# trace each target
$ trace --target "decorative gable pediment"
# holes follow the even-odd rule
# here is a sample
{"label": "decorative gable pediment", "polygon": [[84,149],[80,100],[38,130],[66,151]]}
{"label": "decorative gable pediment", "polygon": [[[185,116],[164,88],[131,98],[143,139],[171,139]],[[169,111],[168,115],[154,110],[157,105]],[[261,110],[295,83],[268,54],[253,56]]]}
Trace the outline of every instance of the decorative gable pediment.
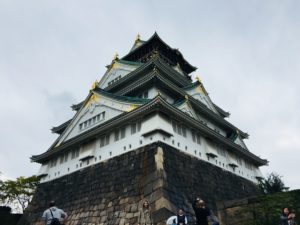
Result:
{"label": "decorative gable pediment", "polygon": [[198,120],[197,114],[196,113],[189,103],[186,100],[185,102],[178,106],[177,108],[184,112],[191,117]]}
{"label": "decorative gable pediment", "polygon": [[102,89],[103,89],[114,83],[122,78],[128,74],[133,71],[141,65],[143,64],[139,63],[129,62],[122,60],[114,60],[110,66],[109,67],[107,71],[104,75],[99,83],[99,87]]}
{"label": "decorative gable pediment", "polygon": [[125,102],[121,100],[117,100],[111,97],[106,96],[95,93],[92,93],[74,117],[59,139],[57,146],[64,142],[74,137],[95,127],[100,125],[105,122],[125,112],[128,112],[136,108],[140,104],[133,104],[130,102]]}

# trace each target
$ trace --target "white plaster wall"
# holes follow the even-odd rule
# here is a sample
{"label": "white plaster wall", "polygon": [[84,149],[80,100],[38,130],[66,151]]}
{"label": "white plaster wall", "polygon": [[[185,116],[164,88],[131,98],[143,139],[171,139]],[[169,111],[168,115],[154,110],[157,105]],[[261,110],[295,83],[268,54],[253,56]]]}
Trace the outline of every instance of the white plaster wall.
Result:
{"label": "white plaster wall", "polygon": [[[174,132],[170,123],[162,117],[158,115],[156,115],[144,121],[142,121],[141,130],[132,135],[130,125],[126,127],[126,137],[114,142],[114,132],[110,133],[110,141],[108,145],[100,147],[100,139],[97,139],[94,144],[94,153],[93,151],[94,158],[80,162],[80,158],[71,159],[71,153],[68,154],[68,161],[61,164],[58,157],[56,166],[51,168],[47,165],[42,165],[39,174],[47,173],[49,175],[43,178],[41,182],[46,182],[84,168],[91,165],[101,162],[136,149],[146,145],[160,141],[165,143],[185,153],[212,164],[221,168],[224,170],[229,171],[237,175],[245,178],[253,182],[257,182],[255,178],[257,176],[261,176],[261,171],[257,168],[252,170],[248,169],[243,165],[238,167],[233,171],[232,167],[228,166],[229,163],[234,162],[238,165],[233,154],[226,153],[226,157],[217,154],[217,150],[207,143],[206,139],[201,136],[201,144],[193,143],[191,129],[186,129],[187,137],[184,137]],[[160,133],[154,133],[145,137],[142,136],[142,134],[157,128],[160,123],[159,128],[164,130],[169,133],[173,134],[173,136],[167,136]],[[218,155],[216,158],[208,158],[206,153],[213,151]]]}

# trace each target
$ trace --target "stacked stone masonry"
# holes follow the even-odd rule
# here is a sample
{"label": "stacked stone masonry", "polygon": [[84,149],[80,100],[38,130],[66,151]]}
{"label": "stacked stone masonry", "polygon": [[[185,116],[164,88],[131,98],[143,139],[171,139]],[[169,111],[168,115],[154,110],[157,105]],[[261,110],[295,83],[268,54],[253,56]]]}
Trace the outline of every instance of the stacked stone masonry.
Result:
{"label": "stacked stone masonry", "polygon": [[216,209],[216,202],[226,200],[248,197],[258,194],[257,186],[250,181],[184,153],[162,143],[155,143],[94,165],[52,181],[40,184],[32,201],[28,207],[18,225],[33,224],[38,224],[42,214],[51,200],[55,200],[58,206],[67,212],[69,216],[66,224],[71,225],[130,225],[137,224],[138,210],[145,198],[151,202],[153,221],[155,225],[165,224],[166,219],[175,213],[179,206],[186,211],[190,222],[194,222],[194,215],[191,206],[191,202],[197,195],[205,200],[209,208]]}

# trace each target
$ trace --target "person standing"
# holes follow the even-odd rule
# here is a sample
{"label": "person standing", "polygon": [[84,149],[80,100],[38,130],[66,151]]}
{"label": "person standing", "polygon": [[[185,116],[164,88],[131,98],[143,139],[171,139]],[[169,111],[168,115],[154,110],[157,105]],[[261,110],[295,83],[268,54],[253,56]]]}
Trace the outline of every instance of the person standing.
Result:
{"label": "person standing", "polygon": [[194,210],[197,222],[197,225],[208,225],[208,218],[211,218],[213,225],[219,225],[219,222],[213,216],[210,210],[210,209],[205,206],[205,202],[202,199],[198,198],[192,203],[192,206]]}
{"label": "person standing", "polygon": [[[64,224],[67,218],[67,215],[63,210],[56,207],[55,201],[51,201],[49,204],[49,208],[43,212],[42,219],[43,220],[45,225],[49,225],[52,223],[57,224]],[[55,220],[55,223],[54,222]]]}
{"label": "person standing", "polygon": [[286,207],[282,209],[282,213],[280,217],[280,225],[296,225],[295,218],[295,213],[291,212],[290,212],[289,208]]}
{"label": "person standing", "polygon": [[173,224],[180,225],[187,225],[188,223],[187,218],[183,210],[181,209],[179,209],[177,214],[176,217],[173,222],[175,223]]}
{"label": "person standing", "polygon": [[148,200],[145,200],[142,207],[139,211],[138,221],[138,225],[152,225],[152,221],[151,210],[150,205]]}

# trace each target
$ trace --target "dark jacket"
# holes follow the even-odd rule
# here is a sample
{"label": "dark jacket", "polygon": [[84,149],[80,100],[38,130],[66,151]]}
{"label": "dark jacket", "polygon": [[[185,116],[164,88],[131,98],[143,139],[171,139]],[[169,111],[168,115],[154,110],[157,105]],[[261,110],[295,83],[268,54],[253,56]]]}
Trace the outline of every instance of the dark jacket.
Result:
{"label": "dark jacket", "polygon": [[280,216],[280,225],[296,225],[296,223],[294,219],[291,219],[289,220],[287,215],[283,214]]}
{"label": "dark jacket", "polygon": [[210,215],[210,211],[209,209],[205,207],[206,208],[200,208],[196,206],[196,201],[194,201],[192,205],[192,206],[194,210],[197,221],[197,225],[208,225],[208,219],[207,219]]}

